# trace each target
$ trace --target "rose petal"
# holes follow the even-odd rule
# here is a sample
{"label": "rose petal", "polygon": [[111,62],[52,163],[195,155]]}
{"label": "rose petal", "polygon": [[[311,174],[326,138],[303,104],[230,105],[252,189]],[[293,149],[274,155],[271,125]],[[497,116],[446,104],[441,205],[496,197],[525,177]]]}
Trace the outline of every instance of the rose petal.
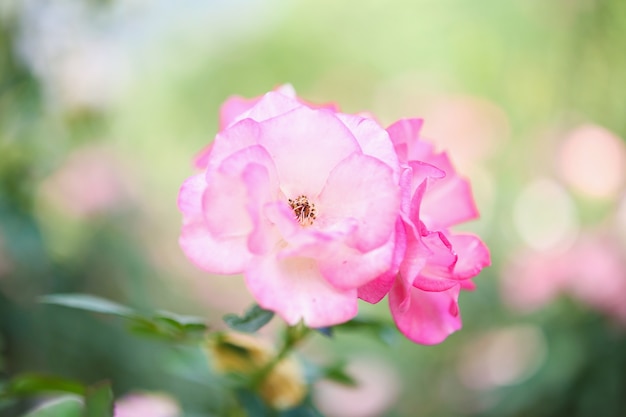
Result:
{"label": "rose petal", "polygon": [[461,328],[462,324],[457,302],[460,288],[458,285],[446,291],[436,292],[423,291],[416,288],[411,288],[408,298],[408,306],[401,308],[401,303],[407,299],[406,290],[398,281],[389,294],[390,309],[395,322],[401,332],[408,338],[417,343],[430,345],[439,343],[446,339],[448,335]]}
{"label": "rose petal", "polygon": [[238,236],[220,239],[213,238],[210,232],[204,223],[200,221],[186,224],[183,225],[180,238],[179,243],[183,251],[190,260],[199,267],[209,272],[220,274],[235,274],[243,272],[252,258],[251,254],[247,248],[247,240],[246,236]]}
{"label": "rose petal", "polygon": [[218,134],[212,144],[210,151],[210,155],[207,155],[206,166],[209,171],[217,169],[224,159],[237,152],[248,147],[256,145],[260,134],[260,129],[258,123],[250,119],[244,119],[222,131]]}
{"label": "rose petal", "polygon": [[[386,129],[398,153],[401,162],[407,163],[409,159],[409,150],[415,142],[419,141],[419,135],[424,121],[420,119],[401,119],[391,125]],[[410,158],[413,159],[421,159],[419,158]]]}
{"label": "rose petal", "polygon": [[278,173],[282,190],[288,198],[295,198],[300,195],[304,195],[313,200],[318,196],[326,181],[328,173],[341,161],[354,152],[361,152],[359,147],[351,132],[328,110],[312,110],[305,107],[301,107],[280,116],[261,123],[262,131],[259,143],[266,148],[275,163]]}
{"label": "rose petal", "polygon": [[380,160],[386,164],[393,170],[394,180],[397,180],[399,176],[399,163],[398,158],[388,134],[378,123],[371,119],[354,115],[342,114],[337,114],[337,116],[350,130],[358,142],[363,153],[374,157]]}
{"label": "rose petal", "polygon": [[430,185],[423,198],[420,211],[422,220],[429,230],[440,230],[478,217],[478,211],[475,204],[469,182],[458,175],[454,170],[446,154],[445,153],[432,156],[425,161],[445,171],[446,177]]}
{"label": "rose petal", "polygon": [[314,260],[303,258],[290,258],[279,260],[274,257],[267,256],[257,258],[255,263],[251,265],[246,272],[246,282],[248,287],[261,307],[274,311],[280,315],[289,325],[296,325],[301,319],[308,327],[322,327],[334,325],[348,321],[357,314],[357,303],[356,290],[339,290],[335,288],[324,279],[319,272]]}
{"label": "rose petal", "polygon": [[242,119],[240,116],[244,113],[249,111],[253,106],[261,100],[261,97],[258,97],[250,99],[239,96],[230,96],[220,108],[220,130],[224,129],[230,125]]}
{"label": "rose petal", "polygon": [[[238,236],[251,233],[253,226],[251,214],[255,214],[266,201],[276,199],[279,191],[278,182],[271,158],[261,146],[249,146],[234,153],[224,159],[217,170],[207,171],[207,186],[203,196],[203,211],[205,215],[207,225],[214,237]],[[243,173],[252,164],[265,168],[265,183],[256,182],[253,188],[246,184]],[[265,194],[259,202],[260,195],[256,198],[251,198],[250,194],[261,192],[256,188],[262,186]],[[251,212],[250,202],[256,202],[256,210]]]}
{"label": "rose petal", "polygon": [[182,212],[184,221],[191,221],[203,217],[202,206],[202,195],[207,185],[204,172],[190,177],[183,183],[179,192],[178,199],[178,209]]}
{"label": "rose petal", "polygon": [[407,248],[406,231],[403,221],[399,218],[396,223],[394,235],[395,240],[393,256],[390,266],[385,272],[375,279],[359,287],[358,292],[359,298],[369,303],[375,304],[379,302],[391,289],[399,271],[400,266],[405,258]]}
{"label": "rose petal", "polygon": [[448,239],[458,257],[453,273],[455,279],[467,279],[475,276],[485,267],[489,266],[491,263],[489,250],[485,244],[476,236],[469,234],[450,234]]}
{"label": "rose petal", "polygon": [[331,224],[337,219],[351,218],[356,219],[358,226],[355,238],[354,246],[363,252],[371,250],[388,241],[390,234],[394,228],[400,204],[400,190],[393,178],[391,169],[379,160],[366,155],[354,154],[344,160],[333,169],[323,190],[319,197],[318,221],[322,224]]}

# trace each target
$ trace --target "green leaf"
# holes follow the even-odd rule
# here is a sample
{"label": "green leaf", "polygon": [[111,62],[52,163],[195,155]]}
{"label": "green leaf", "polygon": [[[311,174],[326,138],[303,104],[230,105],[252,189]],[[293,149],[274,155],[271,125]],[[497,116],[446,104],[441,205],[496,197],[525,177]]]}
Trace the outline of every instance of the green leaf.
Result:
{"label": "green leaf", "polygon": [[186,320],[182,323],[169,317],[160,315],[152,317],[134,317],[130,323],[130,330],[141,335],[165,340],[181,342],[182,341],[193,341],[204,335],[208,327],[205,323],[197,322],[201,319],[194,318],[195,321]]}
{"label": "green leaf", "polygon": [[355,387],[358,385],[355,379],[351,376],[345,371],[345,362],[339,362],[335,364],[324,368],[323,368],[320,376],[324,378],[338,383],[347,386],[351,387]]}
{"label": "green leaf", "polygon": [[109,300],[86,294],[52,294],[40,297],[40,302],[44,303],[85,310],[98,313],[114,315],[129,318],[135,317],[136,314],[134,310],[130,308]]}
{"label": "green leaf", "polygon": [[367,331],[374,335],[380,341],[388,345],[392,345],[397,340],[398,332],[394,325],[382,320],[369,318],[357,317],[349,321],[333,327],[336,330],[354,330]]}
{"label": "green leaf", "polygon": [[65,392],[80,395],[84,395],[85,391],[84,385],[79,382],[54,376],[31,373],[16,375],[3,389],[3,396],[15,397],[16,396],[25,396],[29,395],[53,392]]}
{"label": "green leaf", "polygon": [[230,328],[234,330],[248,333],[252,333],[257,331],[270,321],[274,316],[274,312],[262,309],[262,308],[255,304],[250,307],[242,317],[232,314],[228,314],[223,317],[223,319]]}
{"label": "green leaf", "polygon": [[130,321],[130,329],[134,332],[145,336],[156,337],[160,339],[179,342],[190,339],[195,340],[209,328],[202,318],[178,314],[166,311],[158,311],[154,313],[140,313],[128,307],[112,301],[86,294],[52,294],[40,298],[41,302],[51,304],[121,317]]}
{"label": "green leaf", "polygon": [[207,326],[204,319],[200,317],[179,314],[163,310],[158,310],[154,317],[156,319],[166,319],[175,322],[181,326],[181,328],[190,327],[201,327],[205,329],[207,328]]}
{"label": "green leaf", "polygon": [[88,388],[85,398],[85,407],[83,417],[113,417],[114,399],[110,384],[109,382],[103,382]]}
{"label": "green leaf", "polygon": [[83,406],[82,400],[80,397],[72,396],[65,396],[48,402],[42,406],[38,407],[22,416],[24,417],[81,417]]}

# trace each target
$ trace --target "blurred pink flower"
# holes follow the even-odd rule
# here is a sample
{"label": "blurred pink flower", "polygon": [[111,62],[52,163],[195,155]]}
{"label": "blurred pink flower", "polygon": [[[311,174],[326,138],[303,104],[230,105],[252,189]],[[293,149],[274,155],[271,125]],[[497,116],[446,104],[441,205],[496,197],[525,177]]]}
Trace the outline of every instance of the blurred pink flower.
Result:
{"label": "blurred pink flower", "polygon": [[615,199],[623,188],[626,176],[626,147],[623,140],[608,130],[598,125],[586,124],[578,127],[572,131],[562,140],[558,155],[558,166],[561,176],[566,183],[587,196],[597,198]]}
{"label": "blurred pink flower", "polygon": [[518,254],[503,273],[502,291],[504,300],[513,308],[519,311],[529,312],[542,307],[561,294],[566,294],[594,309],[609,315],[626,324],[626,306],[623,302],[623,294],[626,294],[626,261],[619,243],[608,237],[585,235],[565,252],[531,252],[524,254]]}
{"label": "blurred pink flower", "polygon": [[421,119],[405,119],[395,123],[387,129],[404,170],[402,176],[403,191],[401,210],[401,227],[397,235],[405,238],[405,248],[400,241],[397,251],[405,251],[403,256],[394,258],[400,260],[398,277],[383,277],[361,288],[360,296],[367,301],[376,302],[391,288],[389,299],[391,311],[398,328],[411,340],[424,344],[437,344],[462,326],[457,303],[460,289],[472,289],[474,285],[470,279],[491,263],[489,251],[482,241],[474,235],[450,232],[449,227],[478,217],[468,181],[459,176],[445,153],[435,153],[432,145],[420,140]]}
{"label": "blurred pink flower", "polygon": [[234,98],[224,103],[221,120],[222,128],[209,148],[203,151],[195,163],[206,171],[191,177],[182,185],[178,203],[183,216],[183,226],[180,239],[181,248],[195,264],[210,272],[224,274],[244,273],[248,288],[262,307],[275,311],[291,325],[303,320],[310,327],[329,326],[350,320],[357,313],[357,288],[388,272],[396,254],[396,238],[400,199],[398,158],[386,131],[371,119],[336,112],[333,108],[313,108],[295,97],[292,89],[284,87],[252,101]]}
{"label": "blurred pink flower", "polygon": [[357,386],[346,386],[327,380],[316,381],[314,388],[314,397],[316,405],[325,416],[332,417],[374,417],[384,415],[385,411],[392,407],[400,392],[400,378],[392,367],[387,363],[376,357],[357,357],[351,359],[345,370],[355,381]]}
{"label": "blurred pink flower", "polygon": [[133,200],[136,191],[132,182],[128,171],[114,152],[110,149],[100,146],[88,146],[77,150],[70,154],[62,166],[42,183],[41,190],[42,196],[54,206],[72,217],[83,218],[119,209]]}
{"label": "blurred pink flower", "polygon": [[433,141],[438,146],[454,154],[457,165],[463,168],[469,168],[494,155],[507,139],[509,135],[509,123],[506,113],[494,103],[482,97],[452,95],[448,96],[435,96],[425,107],[423,115],[428,122],[424,127],[421,136]]}
{"label": "blurred pink flower", "polygon": [[114,417],[179,417],[182,413],[177,403],[170,397],[164,394],[146,393],[135,393],[124,397],[116,401],[114,413]]}

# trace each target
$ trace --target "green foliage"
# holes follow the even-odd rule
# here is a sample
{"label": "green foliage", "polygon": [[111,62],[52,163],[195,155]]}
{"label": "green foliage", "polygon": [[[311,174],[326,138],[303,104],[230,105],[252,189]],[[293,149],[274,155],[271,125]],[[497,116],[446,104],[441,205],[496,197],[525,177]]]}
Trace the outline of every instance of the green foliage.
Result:
{"label": "green foliage", "polygon": [[353,331],[366,332],[381,342],[387,345],[393,345],[398,339],[399,333],[395,325],[387,321],[375,318],[368,318],[359,316],[349,321],[330,328],[318,329],[322,334],[332,337],[335,331]]}
{"label": "green foliage", "polygon": [[25,373],[16,376],[4,385],[1,392],[3,397],[14,397],[29,396],[37,394],[56,392],[60,392],[81,395],[85,395],[85,388],[82,383],[72,380],[56,376],[31,373]]}
{"label": "green foliage", "polygon": [[232,329],[238,331],[248,333],[254,333],[271,321],[274,316],[274,312],[263,309],[255,303],[247,310],[243,316],[238,316],[234,314],[228,314],[223,317],[224,322]]}
{"label": "green foliage", "polygon": [[135,333],[166,340],[182,342],[199,340],[208,329],[202,318],[178,314],[160,310],[154,313],[141,313],[121,304],[87,294],[52,294],[39,298],[42,303],[62,306],[97,313],[117,316],[127,320],[130,329]]}
{"label": "green foliage", "polygon": [[135,312],[131,309],[115,302],[91,295],[85,294],[52,294],[40,297],[40,302],[50,304],[59,305],[71,308],[80,309],[92,312],[119,316],[126,318],[135,318]]}
{"label": "green foliage", "polygon": [[43,405],[27,413],[24,417],[71,417],[75,416],[88,417],[113,417],[113,398],[110,382],[101,382],[90,386],[86,386],[79,382],[54,376],[31,373],[16,376],[5,385],[0,393],[0,398],[5,399],[28,397],[38,397],[53,394],[72,394],[62,396]]}
{"label": "green foliage", "polygon": [[66,397],[61,397],[51,401],[38,408],[27,413],[22,417],[84,417],[83,412],[83,401],[79,397],[65,396]]}
{"label": "green foliage", "polygon": [[85,408],[83,417],[113,417],[113,392],[112,394],[110,383],[106,382],[89,387],[85,397]]}
{"label": "green foliage", "polygon": [[345,386],[352,387],[357,387],[358,385],[357,381],[353,377],[347,373],[345,369],[346,363],[345,361],[341,361],[327,366],[321,366],[316,369],[315,374],[316,372],[315,378],[321,378],[329,380],[340,384]]}

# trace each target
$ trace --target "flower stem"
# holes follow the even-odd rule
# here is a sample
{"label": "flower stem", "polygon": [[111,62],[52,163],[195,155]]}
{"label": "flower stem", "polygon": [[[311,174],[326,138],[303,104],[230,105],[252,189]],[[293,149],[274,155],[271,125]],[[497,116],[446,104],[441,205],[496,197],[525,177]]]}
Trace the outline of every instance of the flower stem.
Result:
{"label": "flower stem", "polygon": [[307,337],[311,330],[301,322],[293,326],[287,326],[285,330],[281,347],[275,357],[256,372],[250,379],[250,387],[255,390],[259,388],[266,378],[272,371],[276,365],[282,361],[299,343]]}

